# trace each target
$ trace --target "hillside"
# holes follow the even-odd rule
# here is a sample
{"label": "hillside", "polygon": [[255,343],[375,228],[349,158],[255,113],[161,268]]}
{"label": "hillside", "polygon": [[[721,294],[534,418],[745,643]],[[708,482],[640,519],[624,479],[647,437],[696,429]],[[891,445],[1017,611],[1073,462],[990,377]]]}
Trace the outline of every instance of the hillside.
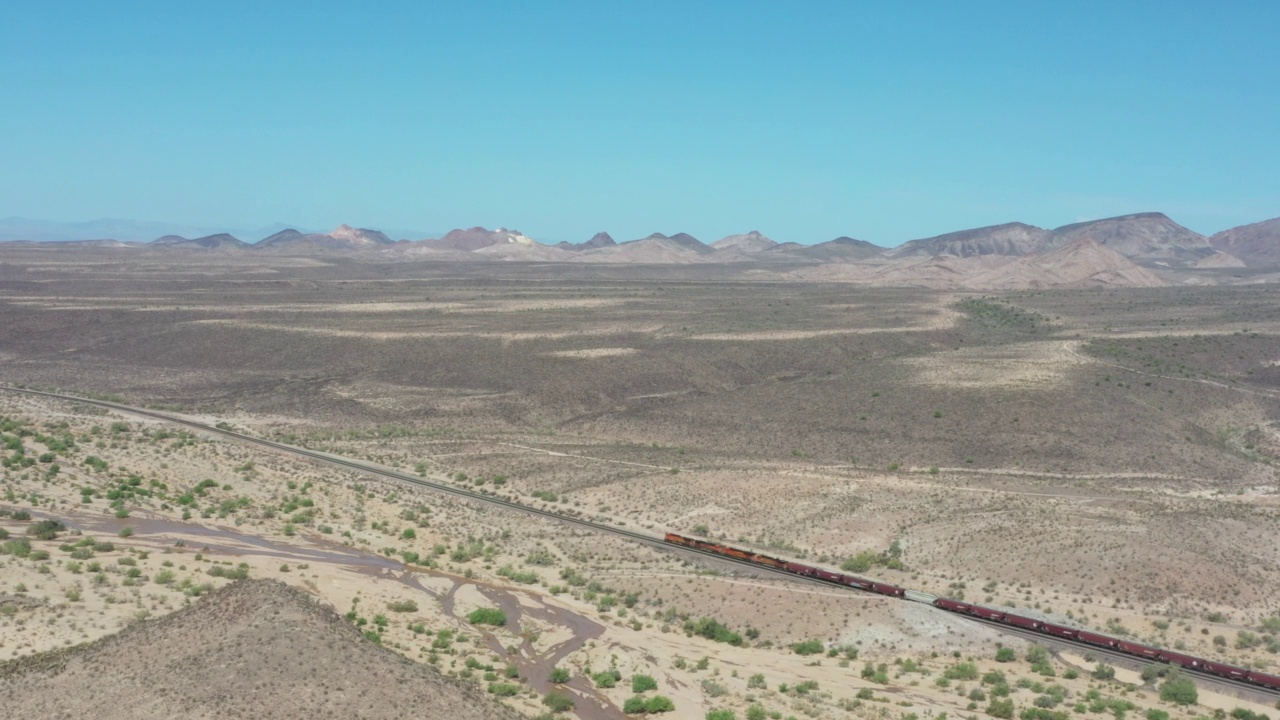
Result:
{"label": "hillside", "polygon": [[809,246],[791,244],[787,247],[780,246],[773,248],[773,252],[823,261],[838,261],[863,260],[880,256],[884,253],[884,249],[869,242],[845,236],[841,236],[835,239]]}
{"label": "hillside", "polygon": [[959,257],[969,257],[979,255],[1007,255],[1018,256],[1043,250],[1051,238],[1048,230],[1018,222],[1003,224],[959,231],[928,238],[909,241],[889,252],[893,257],[949,255]]}
{"label": "hillside", "polygon": [[178,717],[261,718],[341,717],[511,718],[521,717],[484,696],[482,692],[449,679],[425,665],[413,663],[364,639],[359,631],[330,608],[319,605],[310,597],[279,582],[248,580],[211,592],[193,605],[158,620],[139,623],[91,645],[17,659],[0,665],[0,689],[7,717],[173,718]]}
{"label": "hillside", "polygon": [[1250,267],[1272,267],[1280,264],[1280,217],[1260,222],[1236,227],[1215,234],[1209,238],[1209,242],[1214,248],[1234,256]]}
{"label": "hillside", "polygon": [[1054,287],[1159,287],[1168,284],[1156,275],[1115,250],[1087,237],[1081,237],[1064,246],[1042,254],[1023,257],[1001,266],[967,278],[964,284],[975,289],[1020,289]]}
{"label": "hillside", "polygon": [[1164,263],[1189,264],[1213,253],[1213,248],[1205,237],[1178,224],[1162,213],[1147,212],[1067,225],[1052,230],[1052,247],[1063,247],[1080,238],[1089,237],[1127,257],[1143,261],[1156,261]]}
{"label": "hillside", "polygon": [[729,235],[709,245],[716,250],[735,250],[745,253],[754,253],[768,250],[777,246],[776,242],[757,231],[753,230],[744,234]]}
{"label": "hillside", "polygon": [[350,250],[367,249],[391,246],[395,243],[381,231],[353,227],[343,224],[326,234],[315,233],[305,234],[293,229],[286,229],[269,236],[252,247],[258,249],[309,249]]}

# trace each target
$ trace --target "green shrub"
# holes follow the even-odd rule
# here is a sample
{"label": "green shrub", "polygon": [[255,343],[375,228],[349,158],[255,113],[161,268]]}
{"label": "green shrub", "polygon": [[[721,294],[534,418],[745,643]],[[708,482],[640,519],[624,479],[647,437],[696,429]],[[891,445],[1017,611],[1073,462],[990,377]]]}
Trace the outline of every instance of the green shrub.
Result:
{"label": "green shrub", "polygon": [[567,669],[558,667],[554,667],[549,676],[549,681],[552,683],[560,684],[568,682],[571,678],[571,672]]}
{"label": "green shrub", "polygon": [[1011,720],[1014,716],[1014,705],[1013,700],[1006,698],[1000,699],[993,699],[988,706],[986,711],[988,715],[1003,720]]}
{"label": "green shrub", "polygon": [[623,711],[626,715],[642,714],[646,712],[645,705],[645,698],[640,696],[634,696],[629,698],[624,702]]}
{"label": "green shrub", "polygon": [[794,644],[791,649],[797,654],[805,656],[817,654],[824,652],[824,646],[822,642],[816,639],[812,639]]}
{"label": "green shrub", "polygon": [[686,621],[684,625],[685,632],[739,647],[743,644],[742,636],[738,633],[730,630],[727,626],[714,619],[705,617],[695,621],[693,620]]}
{"label": "green shrub", "polygon": [[119,537],[126,538],[132,536],[135,530],[130,526],[125,526],[119,530],[118,535]]}
{"label": "green shrub", "polygon": [[597,673],[592,675],[593,681],[598,688],[603,688],[607,689],[615,687],[617,683],[621,678],[621,673],[615,669]]}
{"label": "green shrub", "polygon": [[705,716],[705,720],[736,720],[736,715],[732,710],[726,709],[720,709],[716,710],[708,711]]}
{"label": "green shrub", "polygon": [[419,610],[417,603],[410,599],[408,600],[402,600],[388,603],[387,608],[395,612],[415,612]]}
{"label": "green shrub", "polygon": [[979,671],[976,665],[972,662],[962,662],[951,666],[945,670],[943,675],[946,679],[953,680],[965,680],[970,681],[979,679]]}
{"label": "green shrub", "polygon": [[58,532],[66,531],[65,525],[57,520],[45,519],[34,523],[27,528],[27,534],[35,536],[38,540],[51,540],[56,538]]}
{"label": "green shrub", "polygon": [[656,689],[657,685],[656,680],[651,676],[642,674],[638,674],[633,676],[631,683],[632,691],[637,694]]}
{"label": "green shrub", "polygon": [[554,713],[559,713],[566,712],[573,709],[575,704],[572,698],[568,695],[562,692],[553,690],[543,698],[542,703],[549,708]]}
{"label": "green shrub", "polygon": [[493,694],[502,697],[510,697],[519,694],[521,688],[517,685],[508,683],[494,683],[489,685],[488,691]]}
{"label": "green shrub", "polygon": [[653,714],[668,712],[674,711],[675,707],[673,701],[666,697],[660,695],[656,695],[649,698],[645,701],[645,712]]}
{"label": "green shrub", "polygon": [[1153,708],[1148,710],[1145,716],[1147,720],[1169,720],[1169,714],[1165,711]]}
{"label": "green shrub", "polygon": [[1179,705],[1192,705],[1198,701],[1198,693],[1195,683],[1191,680],[1175,672],[1170,674],[1160,689],[1160,696],[1162,700]]}
{"label": "green shrub", "polygon": [[498,626],[504,626],[507,621],[505,613],[499,609],[493,608],[479,608],[469,613],[467,617],[470,623],[479,625],[480,624]]}
{"label": "green shrub", "polygon": [[1106,681],[1114,679],[1116,673],[1115,668],[1104,663],[1099,663],[1095,668],[1092,675],[1094,679]]}
{"label": "green shrub", "polygon": [[996,662],[1011,662],[1016,660],[1016,653],[1012,648],[1006,647],[1002,647],[997,650],[995,658]]}

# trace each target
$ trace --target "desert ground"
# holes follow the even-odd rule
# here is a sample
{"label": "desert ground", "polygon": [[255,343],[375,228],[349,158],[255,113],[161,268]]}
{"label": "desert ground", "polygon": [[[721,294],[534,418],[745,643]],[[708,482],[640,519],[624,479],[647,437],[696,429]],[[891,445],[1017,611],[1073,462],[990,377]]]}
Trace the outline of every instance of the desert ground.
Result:
{"label": "desert ground", "polygon": [[[0,383],[145,406],[633,530],[705,535],[951,597],[993,604],[1274,672],[1280,647],[1280,479],[1280,289],[1264,285],[962,292],[778,280],[747,268],[364,261],[207,253],[188,257],[20,246],[0,248]],[[1052,649],[1046,660],[1027,642],[920,604],[786,580],[301,459],[89,404],[0,392],[0,701],[9,707],[69,713],[108,690],[74,678],[104,672],[168,697],[151,705],[121,705],[118,716],[159,716],[175,706],[214,716],[214,694],[184,696],[179,675],[160,674],[145,637],[185,637],[216,649],[220,638],[201,617],[237,616],[240,629],[271,622],[244,609],[246,593],[262,593],[292,618],[332,611],[337,639],[256,657],[265,694],[293,684],[336,699],[308,707],[321,716],[349,711],[337,695],[359,691],[391,702],[406,678],[429,677],[439,707],[401,708],[408,716],[454,717],[459,706],[534,716],[620,717],[636,697],[666,717],[874,718],[1007,717],[1042,720],[1110,713],[1190,720],[1236,710],[1265,713],[1276,699],[1206,683],[1190,705],[1161,699],[1161,680],[1136,663],[1099,667],[1098,659]],[[358,654],[348,675],[322,669]]]}

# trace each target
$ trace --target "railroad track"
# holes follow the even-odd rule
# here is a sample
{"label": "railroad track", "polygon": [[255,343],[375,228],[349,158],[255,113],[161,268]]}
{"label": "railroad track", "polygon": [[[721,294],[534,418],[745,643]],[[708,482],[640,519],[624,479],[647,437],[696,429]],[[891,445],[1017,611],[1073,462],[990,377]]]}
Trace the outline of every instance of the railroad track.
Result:
{"label": "railroad track", "polygon": [[[374,464],[249,435],[161,412],[111,402],[31,389],[0,386],[1,391],[92,405],[126,414],[154,419],[191,428],[195,430],[270,449],[341,469],[373,475],[465,499],[560,522],[627,539],[661,549],[705,557],[751,570],[755,573],[823,586],[866,592],[842,584],[805,576],[717,553],[669,543],[662,538],[614,526],[570,516],[508,500],[443,484]],[[1071,639],[1051,636],[966,614],[958,614],[962,618],[992,627],[1002,632],[1044,644],[1064,646],[1113,659],[1124,665],[1149,664],[1134,656]],[[1269,704],[1277,693],[1255,684],[1184,667],[1182,672],[1219,687],[1246,691],[1248,698]],[[931,605],[933,595],[908,589],[904,600]]]}
{"label": "railroad track", "polygon": [[[965,615],[966,619],[997,629],[1004,633],[1020,637],[1051,648],[1058,646],[1080,651],[1083,656],[1093,656],[1106,659],[1116,665],[1137,669],[1143,666],[1160,663],[1144,660],[1123,652],[1101,647],[1077,640],[1055,636],[1048,636],[1042,633],[1010,626],[1006,624],[974,616]],[[1213,685],[1215,690],[1245,691],[1238,697],[1263,704],[1273,704],[1278,696],[1276,692],[1252,683],[1235,680],[1192,668],[1182,667],[1178,671],[1208,685]]]}
{"label": "railroad track", "polygon": [[829,587],[844,587],[813,578],[808,578],[754,563],[692,548],[672,545],[661,538],[615,526],[578,518],[429,480],[374,464],[249,435],[161,412],[106,401],[31,389],[0,386],[0,391],[43,397],[92,405],[131,415],[159,420],[222,436],[244,443],[264,447],[342,469],[369,474],[501,508],[546,518],[664,549],[710,558],[762,574]]}

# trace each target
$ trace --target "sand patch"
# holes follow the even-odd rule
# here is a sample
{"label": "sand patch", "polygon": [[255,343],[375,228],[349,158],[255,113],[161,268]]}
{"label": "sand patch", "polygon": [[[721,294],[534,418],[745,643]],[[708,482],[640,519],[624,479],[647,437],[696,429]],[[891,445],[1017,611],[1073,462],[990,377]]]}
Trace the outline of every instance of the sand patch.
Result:
{"label": "sand patch", "polygon": [[1072,353],[1058,341],[1038,341],[993,348],[967,348],[947,353],[906,359],[904,364],[916,370],[915,383],[954,387],[1016,387],[1024,389],[1047,389],[1065,380],[1072,368],[1089,363],[1088,359]]}
{"label": "sand patch", "polygon": [[611,347],[607,348],[593,348],[589,349],[558,351],[545,354],[554,357],[579,358],[586,359],[632,355],[639,352],[636,348],[618,347]]}

